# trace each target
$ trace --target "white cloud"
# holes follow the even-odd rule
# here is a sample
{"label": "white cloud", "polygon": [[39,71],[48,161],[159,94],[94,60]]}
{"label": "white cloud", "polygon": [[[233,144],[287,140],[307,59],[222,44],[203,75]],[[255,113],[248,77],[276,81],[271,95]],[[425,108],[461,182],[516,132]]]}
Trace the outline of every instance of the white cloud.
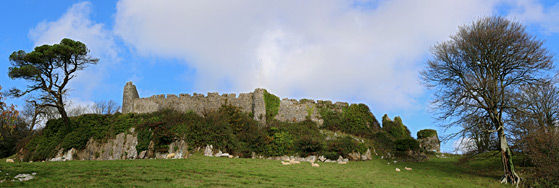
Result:
{"label": "white cloud", "polygon": [[514,1],[506,1],[511,7],[508,17],[514,20],[519,20],[526,23],[531,24],[537,24],[543,27],[544,32],[551,33],[559,33],[559,2],[555,2],[552,6],[544,6],[540,1],[532,0],[518,0]]}
{"label": "white cloud", "polygon": [[[386,110],[413,107],[415,97],[421,94],[423,89],[418,82],[418,72],[430,47],[438,41],[446,40],[459,26],[481,16],[491,14],[495,2],[483,0],[463,1],[431,0],[425,1],[406,0],[363,2],[354,4],[350,1],[335,0],[323,1],[260,1],[256,0],[234,1],[185,1],[179,0],[155,1],[122,0],[117,3],[117,12],[115,16],[115,33],[140,54],[184,59],[187,64],[197,70],[196,79],[197,88],[203,91],[218,90],[226,83],[237,91],[248,91],[258,87],[264,87],[281,97],[296,97],[309,96],[315,98],[362,101],[374,105],[376,110]],[[372,5],[363,7],[354,7],[360,5]]]}
{"label": "white cloud", "polygon": [[113,38],[111,32],[107,30],[103,24],[94,22],[90,19],[90,15],[92,8],[92,4],[88,2],[82,2],[72,5],[57,21],[44,21],[40,23],[34,28],[29,31],[29,36],[36,46],[47,44],[57,44],[64,38],[68,38],[85,43],[90,50],[90,55],[95,58],[99,58],[100,62],[96,65],[92,65],[82,71],[77,73],[75,78],[70,82],[68,88],[72,89],[70,93],[73,96],[80,97],[84,100],[88,99],[93,92],[100,87],[103,82],[103,78],[107,75],[107,68],[112,64],[119,61]]}
{"label": "white cloud", "polygon": [[453,142],[454,153],[463,154],[473,151],[477,150],[477,147],[475,143],[475,140],[471,138],[467,138],[463,137]]}

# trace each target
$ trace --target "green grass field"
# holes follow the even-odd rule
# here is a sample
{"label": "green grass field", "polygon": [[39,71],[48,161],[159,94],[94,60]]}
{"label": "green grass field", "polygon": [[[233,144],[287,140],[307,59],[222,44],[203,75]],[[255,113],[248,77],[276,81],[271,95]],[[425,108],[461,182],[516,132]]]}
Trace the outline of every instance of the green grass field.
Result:
{"label": "green grass field", "polygon": [[[261,159],[237,159],[206,157],[199,155],[193,155],[189,159],[173,160],[149,160],[84,161],[18,163],[5,163],[5,159],[0,162],[0,180],[7,179],[4,183],[0,183],[0,187],[506,187],[496,181],[500,176],[500,167],[498,161],[480,161],[464,164],[457,163],[458,159],[454,158],[436,158],[423,162],[398,162],[394,164],[385,160],[378,159],[362,162],[350,162],[346,165],[339,165],[335,163],[320,163],[320,168],[312,167],[307,161],[297,165],[283,166],[280,161]],[[37,172],[36,178],[26,182],[10,181],[16,174]],[[412,167],[413,171],[406,171],[403,167]],[[394,168],[400,168],[402,172],[396,172]]]}

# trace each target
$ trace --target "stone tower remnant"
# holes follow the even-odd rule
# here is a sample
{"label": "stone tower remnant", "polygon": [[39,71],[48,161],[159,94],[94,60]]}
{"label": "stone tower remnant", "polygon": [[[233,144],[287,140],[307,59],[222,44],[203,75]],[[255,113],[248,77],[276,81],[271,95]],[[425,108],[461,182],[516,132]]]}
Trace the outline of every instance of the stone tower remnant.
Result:
{"label": "stone tower remnant", "polygon": [[122,113],[129,113],[134,112],[133,103],[134,105],[134,99],[140,98],[139,97],[135,84],[134,86],[132,82],[127,82],[124,88],[123,95]]}
{"label": "stone tower remnant", "polygon": [[432,129],[425,129],[417,132],[417,139],[420,144],[420,148],[422,148],[426,151],[429,151],[440,152],[440,141],[437,134],[437,131]]}

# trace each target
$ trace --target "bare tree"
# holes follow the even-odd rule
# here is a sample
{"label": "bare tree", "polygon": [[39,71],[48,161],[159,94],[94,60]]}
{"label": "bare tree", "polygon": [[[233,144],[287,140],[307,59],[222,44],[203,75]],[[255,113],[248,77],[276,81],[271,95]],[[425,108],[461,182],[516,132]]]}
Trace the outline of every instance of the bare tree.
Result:
{"label": "bare tree", "polygon": [[74,105],[70,104],[68,105],[67,106],[68,111],[67,113],[69,117],[73,117],[78,116],[85,114],[92,113],[87,105],[78,105],[80,104]]}
{"label": "bare tree", "polygon": [[522,149],[524,144],[523,140],[529,135],[543,128],[557,126],[559,119],[559,89],[550,82],[545,82],[539,84],[531,85],[527,85],[521,88],[521,92],[517,93],[513,101],[516,107],[518,107],[511,112],[511,117],[509,121],[511,126],[511,131],[516,144]]}
{"label": "bare tree", "polygon": [[45,117],[48,110],[39,103],[37,101],[33,100],[29,99],[31,100],[27,100],[23,110],[21,113],[22,117],[29,126],[29,133],[32,133],[36,125],[38,125],[41,121],[41,117]]}
{"label": "bare tree", "polygon": [[[477,116],[487,116],[491,129],[479,127],[482,131],[491,132],[497,132],[504,174],[500,182],[505,183],[517,184],[520,180],[514,169],[511,151],[508,144],[505,132],[505,118],[510,115],[507,110],[516,108],[512,102],[515,93],[519,92],[521,86],[537,83],[546,79],[548,71],[552,70],[552,56],[539,40],[525,31],[525,27],[520,24],[501,17],[487,17],[476,20],[471,24],[460,27],[458,32],[450,37],[450,40],[435,45],[432,50],[432,59],[428,60],[425,70],[421,71],[423,83],[428,87],[436,90],[433,103],[439,114],[439,119],[451,122],[443,125],[447,127],[468,125],[466,121]],[[469,124],[464,130],[480,124]]]}
{"label": "bare tree", "polygon": [[491,121],[489,117],[485,112],[481,114],[475,114],[464,119],[462,125],[463,129],[460,133],[462,138],[469,138],[472,140],[474,148],[469,149],[470,154],[477,154],[489,151],[494,149],[497,145],[497,139],[495,136],[494,132],[484,131],[492,129]]}
{"label": "bare tree", "polygon": [[96,101],[92,106],[91,104],[90,108],[93,113],[100,114],[113,114],[119,111],[121,107],[115,101],[111,100],[107,101]]}

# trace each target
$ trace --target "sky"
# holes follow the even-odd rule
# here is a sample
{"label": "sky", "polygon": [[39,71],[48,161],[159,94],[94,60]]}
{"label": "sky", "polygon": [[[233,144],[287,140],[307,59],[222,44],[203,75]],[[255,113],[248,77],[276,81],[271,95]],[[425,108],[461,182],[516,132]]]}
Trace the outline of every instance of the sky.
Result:
{"label": "sky", "polygon": [[[459,129],[444,130],[440,127],[431,108],[432,92],[420,83],[419,73],[430,56],[430,49],[439,42],[445,41],[462,26],[482,17],[495,15],[502,16],[523,24],[528,32],[545,42],[544,46],[557,57],[559,53],[559,1],[515,0],[345,0],[273,1],[251,0],[224,1],[210,0],[203,1],[175,0],[150,1],[146,0],[120,0],[86,1],[64,0],[51,1],[37,0],[1,1],[0,22],[4,28],[0,33],[0,84],[4,91],[14,87],[23,89],[27,83],[23,80],[13,80],[8,77],[9,55],[17,50],[32,51],[35,46],[58,43],[65,37],[85,43],[90,50],[90,55],[101,60],[81,71],[70,83],[69,99],[76,105],[87,105],[97,101],[114,100],[121,105],[123,87],[128,80],[134,82],[141,98],[159,94],[202,93],[212,92],[227,93],[246,93],[258,88],[264,88],[281,98],[303,99],[307,98],[367,104],[378,120],[386,113],[391,117],[400,116],[415,138],[416,131],[428,128],[435,129],[443,136]],[[443,144],[441,150],[453,153],[456,142],[450,141]],[[10,98],[7,102],[23,107],[23,99]]]}

